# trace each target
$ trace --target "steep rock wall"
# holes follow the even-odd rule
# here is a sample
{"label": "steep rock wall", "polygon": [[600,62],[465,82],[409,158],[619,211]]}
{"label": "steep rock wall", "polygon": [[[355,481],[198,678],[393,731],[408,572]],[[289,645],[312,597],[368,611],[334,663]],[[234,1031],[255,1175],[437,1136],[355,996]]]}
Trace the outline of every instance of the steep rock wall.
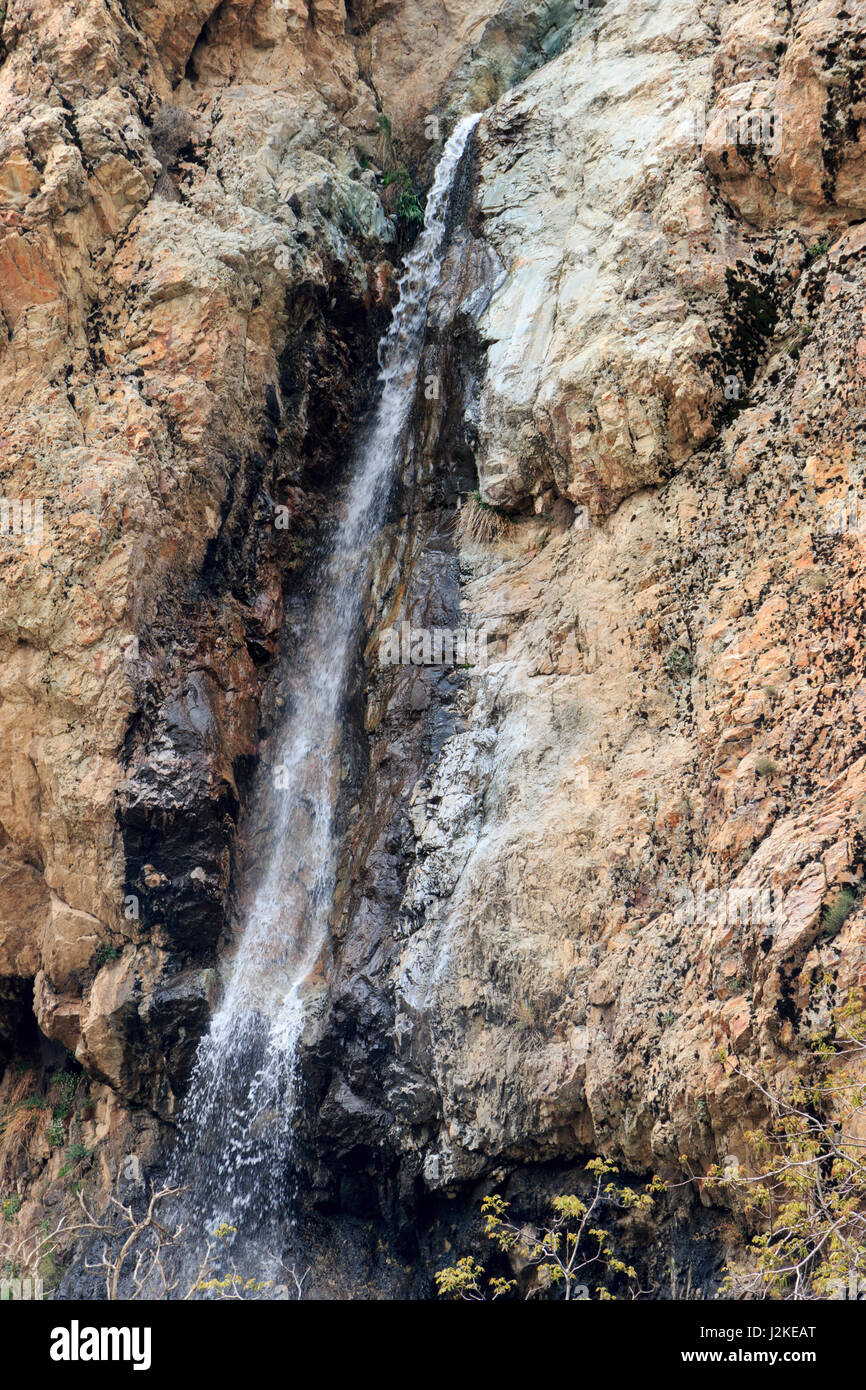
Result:
{"label": "steep rock wall", "polygon": [[[303,1055],[308,1101],[301,1128],[312,1207],[334,1223],[363,1211],[377,1233],[412,1232],[403,1257],[429,1265],[477,1194],[494,1182],[550,1184],[590,1153],[614,1155],[635,1176],[738,1154],[762,1104],[718,1058],[725,1047],[782,1079],[802,1069],[832,1001],[866,982],[862,909],[830,937],[821,912],[836,890],[863,882],[861,554],[857,525],[863,451],[862,6],[829,1],[566,5],[318,3],[83,6],[67,24],[48,6],[10,0],[2,29],[0,175],[4,495],[45,499],[45,533],[37,545],[3,536],[0,1041],[50,1066],[70,1047],[94,1085],[68,1136],[99,1143],[97,1182],[111,1183],[124,1152],[157,1159],[208,1012],[219,948],[238,919],[237,826],[250,867],[267,811],[244,809],[282,697],[275,655],[290,663],[316,544],[370,380],[398,246],[372,170],[386,112],[422,175],[455,111],[496,103],[480,129],[423,367],[440,392],[419,395],[414,442],[383,541],[371,605],[370,672],[350,693],[343,867],[329,952]],[[405,616],[427,626],[485,625],[492,638],[486,672],[383,672],[375,663],[376,631]],[[10,1173],[32,1203],[63,1201],[59,1156],[44,1125],[16,1148]],[[511,515],[509,541],[487,550],[454,545],[454,509],[475,489]],[[393,1274],[371,1255],[355,1287],[429,1289],[423,1269]],[[1,1099],[21,1102],[10,1068]]]}
{"label": "steep rock wall", "polygon": [[[331,1032],[310,1044],[319,1152],[374,1173],[390,1153],[405,1194],[475,1192],[528,1163],[602,1151],[635,1172],[677,1174],[682,1153],[698,1171],[730,1155],[748,1162],[742,1135],[764,1116],[763,1102],[720,1056],[739,1056],[779,1085],[809,1068],[810,1044],[834,1005],[866,982],[863,909],[857,907],[834,936],[824,910],[843,887],[858,893],[864,877],[860,531],[864,390],[862,209],[855,186],[862,156],[858,39],[863,16],[840,6],[606,6],[563,54],[502,99],[478,131],[470,245],[446,290],[452,342],[475,343],[470,370],[447,363],[445,398],[461,398],[483,497],[513,511],[509,543],[461,555],[463,619],[490,632],[492,661],[484,674],[446,676],[444,697],[413,699],[417,672],[372,687],[367,711],[377,772],[346,874],[356,893],[337,952]],[[728,120],[754,108],[778,113],[772,150],[726,134]],[[425,623],[428,552],[420,548],[412,586],[382,613]],[[441,410],[418,434],[460,455]],[[423,744],[433,753],[419,779],[406,778],[406,752]]]}
{"label": "steep rock wall", "polygon": [[[98,1102],[58,1134],[34,1110],[31,1143],[4,1149],[3,1182],[43,1197],[63,1164],[62,1142],[105,1142],[113,1156],[101,1175],[109,1181],[123,1152],[152,1153],[159,1127],[143,1138],[121,1102],[141,1103],[165,1118],[173,1113],[213,996],[215,955],[228,910],[236,823],[259,747],[261,719],[273,718],[277,692],[261,712],[263,680],[279,647],[285,599],[302,585],[346,455],[346,439],[374,379],[376,340],[386,319],[395,230],[355,141],[377,134],[377,107],[357,67],[341,6],[87,4],[74,10],[24,2],[4,6],[0,52],[0,287],[3,497],[42,507],[42,527],[2,535],[0,851],[0,1043],[32,1068],[30,1090],[48,1085],[40,1073],[73,1052]],[[7,1122],[22,1097],[10,1071]]]}

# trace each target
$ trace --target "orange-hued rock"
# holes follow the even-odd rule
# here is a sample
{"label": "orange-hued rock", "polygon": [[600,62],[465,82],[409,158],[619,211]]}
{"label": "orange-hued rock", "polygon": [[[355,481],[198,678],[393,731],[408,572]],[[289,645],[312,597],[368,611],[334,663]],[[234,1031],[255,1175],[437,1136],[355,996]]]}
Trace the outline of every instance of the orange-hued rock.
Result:
{"label": "orange-hued rock", "polygon": [[[262,672],[278,650],[283,584],[317,523],[303,473],[306,454],[326,467],[341,453],[341,434],[367,385],[383,308],[368,300],[374,262],[384,288],[393,226],[382,209],[375,172],[358,164],[355,141],[376,132],[378,115],[371,90],[359,75],[343,5],[140,1],[119,12],[92,0],[70,12],[39,0],[15,0],[3,9],[0,90],[0,495],[39,521],[0,530],[0,974],[32,991],[39,1027],[128,1096],[147,1095],[164,1114],[174,1108],[178,1081],[154,1080],[193,996],[170,991],[178,970],[215,946],[223,922],[241,774],[257,756]],[[348,347],[324,316],[339,301],[370,322]],[[300,501],[291,533],[275,533],[272,514],[288,488]],[[143,1017],[153,1004],[168,1034],[139,1045]],[[321,428],[319,392],[331,402],[332,438]],[[291,335],[303,346],[299,362],[283,363]],[[151,891],[142,865],[152,860],[159,887]]]}

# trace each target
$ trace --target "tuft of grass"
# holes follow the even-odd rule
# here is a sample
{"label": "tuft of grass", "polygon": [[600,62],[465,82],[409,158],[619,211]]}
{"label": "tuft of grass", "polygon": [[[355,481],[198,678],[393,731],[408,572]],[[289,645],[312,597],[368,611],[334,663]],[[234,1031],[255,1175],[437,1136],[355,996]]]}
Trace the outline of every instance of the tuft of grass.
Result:
{"label": "tuft of grass", "polygon": [[766,756],[758,759],[755,766],[756,775],[762,778],[768,778],[777,774],[781,769],[779,765],[771,758]]}
{"label": "tuft of grass", "polygon": [[395,162],[393,142],[393,129],[391,117],[384,112],[379,115],[378,124],[378,154],[380,166],[385,169],[393,167]]}
{"label": "tuft of grass", "polygon": [[483,500],[480,491],[475,491],[467,500],[458,513],[455,530],[459,545],[473,544],[487,546],[511,539],[515,531],[514,522],[505,510]]}
{"label": "tuft of grass", "polygon": [[806,253],[810,263],[826,253],[829,247],[829,242],[825,239],[820,239],[814,243],[808,249]]}
{"label": "tuft of grass", "polygon": [[839,933],[847,918],[858,902],[856,895],[847,889],[841,889],[831,903],[825,906],[822,916],[822,924],[825,932],[829,937],[834,937]]}
{"label": "tuft of grass", "polygon": [[806,588],[817,591],[821,591],[825,590],[829,587],[830,581],[826,575],[816,570],[810,570],[804,573],[802,582]]}
{"label": "tuft of grass", "polygon": [[4,1109],[0,1109],[0,1184],[4,1184],[27,1166],[30,1146],[39,1136],[48,1122],[47,1103],[40,1105],[33,1089],[39,1079],[36,1072],[28,1065],[15,1070],[16,1079]]}

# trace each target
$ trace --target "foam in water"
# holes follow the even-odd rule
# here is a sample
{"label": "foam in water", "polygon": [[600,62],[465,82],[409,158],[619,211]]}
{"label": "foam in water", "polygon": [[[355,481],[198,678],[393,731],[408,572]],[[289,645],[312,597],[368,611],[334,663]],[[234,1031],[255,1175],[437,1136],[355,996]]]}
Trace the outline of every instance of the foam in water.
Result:
{"label": "foam in water", "polygon": [[304,989],[323,949],[334,889],[336,854],[333,819],[339,784],[341,705],[355,654],[370,559],[392,481],[403,456],[424,342],[429,300],[439,281],[449,205],[460,162],[479,115],[462,119],[443,151],[428,199],[424,228],[406,261],[396,312],[379,348],[379,396],[373,419],[355,458],[342,515],[310,615],[309,634],[297,664],[303,674],[296,699],[280,735],[275,763],[280,767],[272,843],[220,1004],[199,1049],[183,1116],[176,1169],[179,1180],[191,1186],[195,1216],[205,1223],[227,1221],[244,1228],[285,1209],[287,1161],[291,1144],[298,1044],[304,1024]]}

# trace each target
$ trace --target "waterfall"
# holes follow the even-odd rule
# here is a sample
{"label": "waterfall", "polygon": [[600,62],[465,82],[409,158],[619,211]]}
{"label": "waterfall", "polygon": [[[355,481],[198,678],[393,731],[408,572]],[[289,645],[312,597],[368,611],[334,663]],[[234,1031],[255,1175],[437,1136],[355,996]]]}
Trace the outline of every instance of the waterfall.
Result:
{"label": "waterfall", "polygon": [[195,1216],[204,1222],[227,1221],[242,1229],[282,1210],[286,1202],[285,1174],[291,1146],[298,1046],[304,1023],[304,990],[323,948],[334,891],[337,853],[333,825],[340,776],[341,706],[355,655],[370,562],[393,480],[403,456],[424,342],[430,298],[439,281],[451,196],[463,153],[480,116],[463,118],[445,146],[429,195],[424,227],[405,264],[396,311],[379,347],[379,391],[374,415],[357,449],[341,515],[310,613],[308,634],[298,659],[299,689],[279,736],[275,761],[273,838],[220,1003],[199,1049],[181,1121],[176,1176],[192,1188]]}

